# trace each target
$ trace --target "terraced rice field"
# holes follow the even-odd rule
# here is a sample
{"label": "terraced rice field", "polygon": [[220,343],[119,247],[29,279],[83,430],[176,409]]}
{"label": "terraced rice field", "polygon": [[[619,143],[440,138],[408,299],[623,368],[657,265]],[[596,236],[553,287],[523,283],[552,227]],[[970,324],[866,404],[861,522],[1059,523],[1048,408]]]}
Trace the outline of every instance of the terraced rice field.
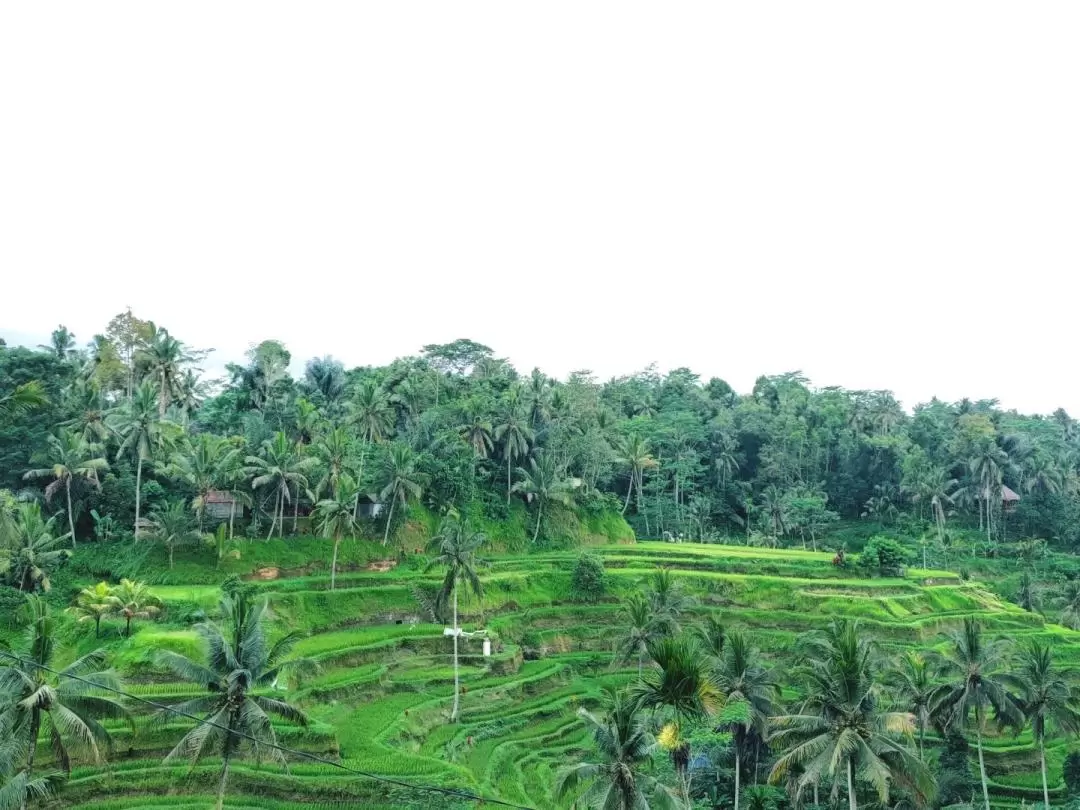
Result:
{"label": "terraced rice field", "polygon": [[[1054,640],[1056,655],[1070,667],[1080,667],[1080,634],[1052,625],[947,572],[910,570],[905,578],[867,580],[831,565],[831,554],[740,547],[642,543],[597,548],[609,575],[609,599],[595,606],[570,603],[569,583],[575,552],[495,557],[485,575],[486,599],[463,603],[465,628],[488,627],[495,641],[493,656],[484,659],[479,641],[464,641],[462,722],[448,725],[453,683],[451,643],[420,609],[416,588],[436,586],[440,575],[407,562],[391,570],[345,572],[332,593],[327,575],[283,576],[257,585],[270,598],[276,631],[305,630],[296,652],[319,661],[320,673],[289,688],[315,721],[309,729],[279,727],[282,743],[365,772],[413,784],[460,788],[538,809],[559,806],[552,795],[553,775],[561,765],[584,757],[590,745],[574,712],[597,701],[603,687],[628,681],[632,671],[611,664],[620,597],[641,587],[658,566],[671,567],[700,600],[699,614],[710,612],[729,624],[752,628],[759,645],[782,666],[796,637],[835,617],[857,617],[889,648],[939,645],[941,633],[969,615],[981,618],[992,633],[1019,639],[1036,636]],[[219,768],[212,760],[195,768],[162,765],[162,757],[190,724],[182,719],[165,721],[145,714],[133,732],[116,724],[117,750],[108,765],[76,768],[58,806],[97,810],[211,807]],[[322,764],[297,760],[286,773],[277,765],[247,762],[233,769],[228,808],[455,807],[472,803],[378,782]],[[191,686],[171,682],[153,666],[151,651],[165,647],[190,652],[197,644],[190,628],[142,624],[132,639],[113,643],[115,659],[129,677],[134,694],[165,703],[191,694]],[[991,738],[987,758],[996,802],[1006,806],[1039,798],[1036,756],[1029,736]],[[176,585],[157,589],[163,598],[211,609],[218,594],[215,587]],[[1066,744],[1059,742],[1048,751],[1051,778],[1059,783]]]}

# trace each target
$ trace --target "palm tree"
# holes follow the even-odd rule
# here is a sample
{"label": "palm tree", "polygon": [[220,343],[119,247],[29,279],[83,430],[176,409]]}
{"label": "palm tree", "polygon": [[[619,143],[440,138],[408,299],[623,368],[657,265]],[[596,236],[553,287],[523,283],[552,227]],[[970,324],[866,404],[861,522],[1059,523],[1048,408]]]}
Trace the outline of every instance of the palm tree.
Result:
{"label": "palm tree", "polygon": [[183,395],[182,379],[184,367],[195,359],[182,342],[172,337],[166,329],[160,329],[151,324],[150,336],[145,347],[141,350],[139,360],[145,369],[146,379],[152,380],[156,384],[158,395],[158,418],[164,420],[171,399]]}
{"label": "palm tree", "polygon": [[[987,535],[987,541],[991,543],[991,534],[994,502],[998,500],[1003,482],[1004,472],[1011,462],[1007,453],[995,443],[988,441],[968,460],[969,470],[978,487],[977,499],[981,510],[985,507],[985,523]],[[980,512],[981,521],[983,516]]]}
{"label": "palm tree", "polygon": [[161,453],[169,442],[168,423],[161,420],[157,408],[158,391],[153,382],[146,380],[136,389],[130,400],[110,415],[109,424],[121,438],[117,456],[130,455],[134,456],[137,468],[136,481],[134,539],[139,540],[141,512],[142,473],[144,465]]}
{"label": "palm tree", "polygon": [[40,382],[33,380],[17,386],[10,392],[0,396],[0,419],[7,419],[21,416],[48,403],[48,399]]}
{"label": "palm tree", "polygon": [[[352,453],[352,442],[349,434],[344,428],[334,428],[318,432],[312,447],[314,455],[325,471],[315,488],[317,493],[332,493],[336,490],[338,481],[348,468]],[[356,481],[358,492],[360,481]]]}
{"label": "palm tree", "polygon": [[343,537],[349,535],[355,536],[358,532],[358,524],[354,512],[354,508],[358,486],[348,473],[341,472],[334,480],[332,491],[328,497],[319,501],[316,506],[314,514],[320,535],[333,539],[333,548],[330,589],[334,591],[336,583],[336,567],[340,543]]}
{"label": "palm tree", "polygon": [[93,621],[95,625],[95,638],[100,638],[100,625],[102,618],[113,614],[117,607],[118,602],[113,593],[112,587],[105,582],[100,582],[95,586],[83,588],[77,596],[74,605],[67,610],[75,616],[79,622]]}
{"label": "palm tree", "polygon": [[191,504],[198,518],[198,528],[201,533],[204,527],[205,509],[210,492],[226,485],[229,474],[238,464],[240,451],[227,440],[209,433],[202,433],[184,442],[180,453],[175,453],[168,472],[196,493]]}
{"label": "palm tree", "polygon": [[566,478],[548,453],[541,451],[531,458],[529,469],[519,467],[517,471],[520,480],[513,485],[512,490],[523,493],[528,503],[535,502],[537,509],[537,519],[532,540],[535,545],[539,534],[545,506],[550,503],[560,503],[568,506],[572,503],[573,482]]}
{"label": "palm tree", "polygon": [[161,600],[150,592],[148,586],[144,583],[121,578],[120,583],[111,590],[114,600],[114,609],[112,613],[125,621],[125,637],[131,637],[131,624],[134,619],[151,619],[159,615],[163,608]]}
{"label": "palm tree", "polygon": [[297,639],[295,634],[286,635],[271,646],[265,628],[266,601],[253,603],[243,596],[222,598],[220,613],[225,619],[224,627],[209,621],[199,624],[196,628],[206,648],[205,664],[171,651],[159,652],[159,662],[183,679],[204,687],[208,694],[173,706],[176,711],[204,716],[205,720],[189,732],[166,757],[166,763],[183,758],[194,764],[213,749],[220,756],[222,763],[216,803],[217,810],[223,809],[231,761],[247,746],[258,755],[266,753],[286,765],[283,754],[274,746],[277,738],[270,720],[270,714],[305,727],[308,722],[306,714],[283,700],[256,693],[274,686],[278,678],[311,662],[285,659]]}
{"label": "palm tree", "polygon": [[979,766],[985,809],[989,810],[990,806],[982,740],[988,707],[993,709],[1001,725],[1018,726],[1022,721],[1021,710],[1007,690],[1002,672],[1008,664],[1008,652],[1003,642],[985,640],[980,623],[973,618],[965,618],[962,629],[951,634],[949,648],[944,661],[946,672],[951,681],[946,683],[937,696],[932,713],[946,727],[961,727],[974,718]]}
{"label": "palm tree", "polygon": [[954,503],[954,497],[958,481],[950,476],[944,467],[932,467],[924,472],[917,480],[913,489],[912,497],[916,502],[929,504],[937,532],[939,545],[943,542],[946,521],[947,511]]}
{"label": "palm tree", "polygon": [[627,511],[632,491],[637,494],[637,507],[640,511],[643,471],[649,469],[657,467],[658,463],[651,454],[647,440],[637,434],[632,434],[616,444],[617,463],[630,469],[630,480],[622,510],[622,515]]}
{"label": "palm tree", "polygon": [[650,579],[651,586],[648,592],[648,597],[654,621],[663,632],[672,635],[679,633],[681,615],[693,606],[694,599],[686,593],[672,571],[667,568],[659,568]]}
{"label": "palm tree", "polygon": [[89,443],[80,435],[68,429],[48,437],[48,450],[38,458],[39,463],[48,463],[48,467],[27,471],[24,479],[52,478],[52,482],[44,489],[47,502],[61,489],[65,492],[69,530],[73,548],[76,544],[75,537],[74,511],[72,503],[72,480],[83,479],[100,488],[98,473],[108,469],[108,461],[99,455],[101,449],[99,445]]}
{"label": "palm tree", "polygon": [[38,348],[42,349],[52,354],[59,360],[65,360],[70,358],[74,354],[76,343],[75,335],[64,325],[59,325],[51,334],[49,344],[39,344]]}
{"label": "palm tree", "polygon": [[[780,695],[780,688],[769,670],[762,664],[760,653],[752,644],[749,637],[742,631],[726,633],[722,651],[716,660],[714,679],[725,704],[720,717],[721,725],[731,730],[735,762],[735,789],[734,810],[739,810],[741,767],[750,746],[752,738],[759,742],[765,739],[769,717],[775,714],[775,701]],[[715,629],[710,635],[715,636]]]}
{"label": "palm tree", "polygon": [[919,733],[918,748],[920,757],[923,756],[925,733],[931,721],[931,710],[935,703],[940,687],[937,681],[939,669],[931,660],[916,651],[908,650],[900,659],[897,666],[890,671],[888,679],[896,691],[899,698],[914,717]]}
{"label": "palm tree", "polygon": [[725,488],[728,482],[740,468],[736,453],[738,449],[738,441],[732,436],[725,434],[720,437],[714,460],[714,465],[720,477],[721,489]]}
{"label": "palm tree", "polygon": [[1062,624],[1072,629],[1080,629],[1080,581],[1074,580],[1065,583],[1064,588],[1058,602],[1061,607],[1061,620]]}
{"label": "palm tree", "polygon": [[383,442],[389,436],[393,427],[394,415],[388,396],[384,390],[369,380],[361,384],[350,404],[351,420],[359,430],[362,441],[367,444]]}
{"label": "palm tree", "polygon": [[167,549],[170,570],[174,565],[174,550],[177,545],[190,545],[200,542],[201,535],[196,529],[187,510],[183,501],[178,499],[173,499],[162,505],[156,505],[152,511],[151,516],[154,537],[165,545]]}
{"label": "palm tree", "polygon": [[663,631],[656,621],[650,601],[642,593],[634,592],[626,599],[620,612],[619,626],[623,628],[624,635],[617,641],[616,652],[616,661],[628,662],[636,658],[638,670],[638,680],[642,678],[644,657],[650,644],[659,638]]}
{"label": "palm tree", "polygon": [[798,714],[774,716],[772,741],[785,750],[775,764],[768,780],[774,784],[784,779],[790,771],[801,768],[803,773],[795,782],[798,792],[828,776],[833,782],[833,798],[845,776],[850,810],[856,809],[855,775],[862,775],[875,787],[882,804],[887,803],[891,784],[900,783],[910,788],[920,800],[926,800],[933,790],[933,780],[924,763],[904,745],[901,735],[910,733],[915,728],[911,714],[882,711],[877,685],[879,658],[875,644],[860,634],[855,623],[837,620],[826,630],[807,640],[803,653],[805,663],[801,670],[806,682],[806,697]]}
{"label": "palm tree", "polygon": [[88,442],[99,442],[105,440],[111,435],[105,421],[105,415],[101,392],[95,383],[77,379],[65,393],[65,410],[74,413],[73,417],[61,423],[62,427],[70,428],[78,433]]}
{"label": "palm tree", "polygon": [[252,489],[267,489],[274,496],[274,513],[267,539],[271,538],[276,525],[279,529],[279,537],[283,535],[284,515],[285,504],[293,497],[291,488],[295,487],[298,493],[301,486],[307,487],[307,479],[305,474],[316,462],[315,458],[301,456],[297,445],[291,441],[283,431],[278,431],[272,439],[264,442],[259,455],[247,457],[248,473],[252,478]]}
{"label": "palm tree", "polygon": [[436,603],[444,605],[448,599],[452,599],[454,666],[454,698],[451,721],[456,723],[459,713],[460,686],[458,649],[460,631],[458,625],[458,596],[459,586],[463,586],[479,599],[483,597],[482,583],[477,572],[483,562],[475,555],[487,538],[481,533],[472,530],[466,521],[454,514],[443,519],[438,533],[432,537],[429,548],[437,555],[428,563],[427,570],[436,567],[446,567],[446,573]]}
{"label": "palm tree", "polygon": [[8,546],[0,547],[0,569],[16,587],[25,592],[30,592],[39,588],[46,592],[51,588],[50,575],[71,552],[57,547],[66,539],[66,535],[54,535],[55,516],[47,520],[42,517],[40,506],[35,503],[18,503],[15,508],[8,531],[11,536]]}
{"label": "palm tree", "polygon": [[516,459],[524,457],[528,451],[529,444],[535,437],[521,406],[517,389],[512,389],[506,398],[494,429],[494,439],[502,444],[503,452],[507,467],[507,504],[510,503],[512,487],[511,470],[512,464]]}
{"label": "palm tree", "polygon": [[1080,732],[1080,712],[1078,708],[1078,692],[1054,665],[1052,649],[1049,645],[1033,640],[1022,650],[1015,673],[1005,679],[1020,697],[1019,707],[1027,721],[1031,725],[1033,737],[1039,749],[1044,802],[1044,808],[1050,808],[1045,750],[1045,738],[1049,726],[1055,726],[1064,733],[1074,735]]}
{"label": "palm tree", "polygon": [[71,772],[71,752],[84,750],[98,763],[102,758],[102,749],[110,743],[110,736],[98,718],[128,718],[127,710],[119,703],[102,695],[101,688],[120,689],[119,679],[113,671],[104,669],[105,653],[99,649],[82,656],[62,669],[58,668],[54,655],[58,643],[56,622],[46,602],[36,595],[30,595],[26,609],[29,622],[25,647],[14,656],[5,656],[0,671],[0,691],[10,695],[10,725],[20,743],[25,743],[25,765],[21,772],[26,780],[32,779],[38,739],[43,730],[48,739],[56,765],[66,773]]}
{"label": "palm tree", "polygon": [[624,694],[607,690],[605,703],[606,713],[602,720],[584,708],[578,710],[578,717],[587,725],[594,739],[596,752],[601,759],[600,763],[580,763],[561,769],[556,777],[556,794],[560,799],[574,793],[586,806],[616,810],[649,810],[653,808],[677,808],[681,806],[676,795],[646,772],[657,748],[656,740],[649,732],[645,719],[641,717],[636,702]]}
{"label": "palm tree", "polygon": [[713,716],[722,704],[723,698],[707,666],[706,658],[692,639],[664,636],[649,645],[648,650],[654,665],[631,690],[641,707],[670,713],[672,720],[666,745],[680,778],[683,801],[689,803],[689,777],[690,745],[680,736],[683,722]]}
{"label": "palm tree", "polygon": [[394,442],[389,447],[383,459],[380,474],[382,485],[380,497],[384,503],[389,501],[390,505],[386,522],[383,545],[387,545],[395,507],[400,502],[403,508],[412,500],[420,497],[423,490],[423,477],[418,468],[417,458],[409,446],[399,442]]}
{"label": "palm tree", "polygon": [[492,426],[491,422],[483,416],[477,404],[470,401],[463,410],[464,423],[458,426],[458,431],[463,439],[469,444],[477,458],[486,459],[493,449]]}
{"label": "palm tree", "polygon": [[789,518],[788,498],[776,485],[771,485],[762,492],[762,505],[761,510],[768,519],[771,535],[775,538],[782,538],[787,530],[787,525]]}

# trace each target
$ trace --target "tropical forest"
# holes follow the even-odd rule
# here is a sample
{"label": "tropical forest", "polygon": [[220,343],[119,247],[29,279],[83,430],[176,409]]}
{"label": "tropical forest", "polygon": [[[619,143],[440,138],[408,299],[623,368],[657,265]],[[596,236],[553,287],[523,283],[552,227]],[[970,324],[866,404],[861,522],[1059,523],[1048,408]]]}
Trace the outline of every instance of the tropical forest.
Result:
{"label": "tropical forest", "polygon": [[469,339],[425,345],[387,365],[347,367],[331,355],[296,359],[282,341],[254,336],[243,361],[220,365],[212,352],[126,309],[89,336],[58,326],[45,346],[0,345],[0,809],[160,810],[336,808],[711,808],[757,810],[1080,807],[1080,423],[1067,413],[1021,414],[992,400],[901,403],[888,391],[818,387],[799,372],[759,377],[749,391],[681,367],[602,380],[586,369],[556,379],[540,369],[516,369],[493,348]]}

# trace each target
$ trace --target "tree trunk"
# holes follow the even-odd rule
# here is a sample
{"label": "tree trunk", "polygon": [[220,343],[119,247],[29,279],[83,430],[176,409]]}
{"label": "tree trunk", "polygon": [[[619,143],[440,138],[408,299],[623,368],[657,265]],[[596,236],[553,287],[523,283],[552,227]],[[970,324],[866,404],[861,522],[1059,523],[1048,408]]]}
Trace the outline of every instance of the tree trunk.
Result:
{"label": "tree trunk", "polygon": [[540,528],[542,516],[542,504],[538,504],[538,509],[537,520],[532,541],[534,546],[536,544]]}
{"label": "tree trunk", "polygon": [[137,472],[135,502],[135,515],[134,538],[136,542],[139,540],[139,528],[141,509],[141,482],[142,464],[143,460],[140,453],[137,460]]}
{"label": "tree trunk", "polygon": [[[32,715],[29,739],[30,739],[26,770],[24,771],[28,782],[31,776],[36,752],[38,738],[40,730],[40,709],[33,709]],[[21,810],[26,810],[27,804],[25,793],[20,802]]]}
{"label": "tree trunk", "polygon": [[1040,753],[1040,760],[1044,802],[1044,810],[1049,810],[1050,806],[1049,801],[1046,760],[1045,757],[1045,744],[1044,739],[1040,737],[1039,743]]}
{"label": "tree trunk", "polygon": [[737,743],[735,746],[735,785],[734,806],[734,810],[739,810],[740,798],[740,776],[741,765],[740,754]]}
{"label": "tree trunk", "polygon": [[981,718],[977,718],[977,746],[980,774],[985,810],[990,810],[987,776],[985,767],[984,756],[982,741],[982,727]]}
{"label": "tree trunk", "polygon": [[633,468],[631,472],[631,477],[621,514],[625,515],[629,504],[632,492],[634,488],[635,476]]}
{"label": "tree trunk", "polygon": [[278,509],[278,500],[280,497],[280,489],[275,495],[275,499],[273,507],[272,520],[271,525],[266,540],[269,541],[272,537],[277,519]]}
{"label": "tree trunk", "polygon": [[642,680],[643,658],[644,651],[639,645],[638,660],[638,678],[639,682]]}
{"label": "tree trunk", "polygon": [[168,547],[169,567],[171,570],[174,566],[174,558],[173,554],[174,550],[174,545],[172,542],[168,542]]}
{"label": "tree trunk", "polygon": [[95,618],[95,638],[100,638],[100,626],[101,616],[98,614]]}
{"label": "tree trunk", "polygon": [[73,519],[73,512],[71,496],[71,479],[70,473],[66,479],[65,485],[69,523],[69,527],[71,535],[72,548],[76,547],[75,527]]}
{"label": "tree trunk", "polygon": [[511,490],[512,486],[511,481],[511,457],[509,453],[507,455],[507,505],[509,506],[511,499]]}
{"label": "tree trunk", "polygon": [[819,787],[818,782],[816,779],[813,788],[814,805],[819,807]]}
{"label": "tree trunk", "polygon": [[853,769],[850,757],[847,762],[847,779],[849,806],[849,810],[857,810],[857,803],[854,790],[853,773]]}
{"label": "tree trunk", "polygon": [[125,619],[126,623],[125,636],[130,638],[131,634],[130,628],[133,616],[126,616]]}
{"label": "tree trunk", "polygon": [[453,641],[454,663],[454,698],[451,718],[451,722],[456,722],[458,718],[460,703],[460,687],[459,670],[458,649],[459,645],[458,616],[458,605],[457,582],[454,583],[453,604],[453,626],[454,632]]}
{"label": "tree trunk", "polygon": [[300,496],[299,489],[299,482],[297,482],[295,487],[296,493],[294,501],[293,527],[292,529],[294,537],[297,534],[298,510]]}
{"label": "tree trunk", "polygon": [[230,760],[228,756],[223,760],[222,773],[217,794],[216,810],[223,810],[225,794],[227,783]]}
{"label": "tree trunk", "polygon": [[229,528],[229,538],[230,542],[233,538],[234,528],[234,523],[236,502],[235,497],[232,501],[230,509]]}
{"label": "tree trunk", "polygon": [[340,538],[335,535],[333,550],[331,578],[330,589],[332,592],[335,588],[336,572],[336,568]]}
{"label": "tree trunk", "polygon": [[388,545],[389,532],[392,521],[393,514],[396,503],[396,497],[392,497],[391,504],[388,514],[385,527],[383,544],[384,546]]}
{"label": "tree trunk", "polygon": [[283,539],[285,509],[288,492],[288,483],[284,482],[281,496],[279,512],[278,534],[279,539]]}

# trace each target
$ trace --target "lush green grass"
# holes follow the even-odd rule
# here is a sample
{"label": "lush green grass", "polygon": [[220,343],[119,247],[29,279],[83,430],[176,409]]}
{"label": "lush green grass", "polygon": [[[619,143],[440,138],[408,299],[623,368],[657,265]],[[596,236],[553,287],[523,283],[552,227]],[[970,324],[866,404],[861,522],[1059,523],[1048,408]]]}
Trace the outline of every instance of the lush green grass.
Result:
{"label": "lush green grass", "polygon": [[[424,573],[423,557],[405,556],[389,571],[366,570],[369,562],[387,558],[382,546],[347,542],[337,590],[330,592],[327,571],[330,543],[312,538],[240,544],[238,556],[208,566],[203,552],[182,557],[174,570],[156,577],[155,591],[171,607],[162,623],[138,623],[132,639],[106,638],[113,665],[133,679],[132,692],[163,701],[186,699],[197,692],[193,686],[174,682],[153,664],[155,651],[168,648],[198,657],[202,648],[190,624],[214,612],[222,581],[229,575],[251,576],[263,568],[278,569],[250,580],[270,600],[275,632],[301,631],[294,653],[315,659],[320,671],[294,686],[293,696],[315,721],[310,729],[278,726],[283,743],[336,758],[348,766],[401,780],[469,789],[539,808],[558,806],[551,791],[555,771],[590,747],[575,710],[596,704],[603,688],[627,683],[635,670],[612,666],[611,651],[618,632],[620,599],[644,588],[658,567],[669,567],[698,602],[697,615],[712,613],[729,625],[752,628],[756,642],[778,663],[786,663],[796,638],[837,617],[857,618],[889,649],[941,645],[941,634],[971,615],[982,620],[992,635],[1053,640],[1060,661],[1080,670],[1080,634],[1048,623],[949,571],[909,569],[903,578],[860,578],[853,569],[834,567],[832,553],[737,546],[654,543],[596,545],[607,571],[608,597],[594,606],[571,603],[570,573],[579,552],[573,549],[490,555],[483,600],[462,600],[463,623],[470,629],[484,624],[493,636],[497,654],[485,660],[477,640],[462,643],[462,722],[449,725],[453,672],[450,641],[417,603],[417,589],[434,589],[440,573]],[[62,800],[65,806],[112,810],[205,807],[218,770],[212,760],[195,768],[161,765],[161,756],[189,725],[140,718],[134,733],[117,729],[117,756],[109,766],[79,766]],[[287,774],[272,764],[238,764],[227,807],[287,810],[295,806],[334,807],[360,800],[367,806],[453,807],[455,802],[401,790],[387,795],[377,783],[354,779],[331,767],[296,760]],[[1030,735],[989,737],[987,757],[997,804],[1035,798],[1038,786]],[[1058,742],[1047,751],[1056,797],[1061,793],[1060,770],[1068,747]],[[621,539],[619,523],[609,518],[587,528],[591,539]],[[71,657],[95,644],[84,624],[71,630]],[[513,514],[500,547],[519,547]]]}

